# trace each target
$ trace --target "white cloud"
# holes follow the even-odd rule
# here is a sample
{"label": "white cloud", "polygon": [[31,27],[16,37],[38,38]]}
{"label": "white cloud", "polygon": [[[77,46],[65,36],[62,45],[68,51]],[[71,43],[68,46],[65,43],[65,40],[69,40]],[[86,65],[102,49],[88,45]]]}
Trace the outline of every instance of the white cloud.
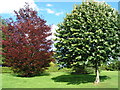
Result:
{"label": "white cloud", "polygon": [[47,13],[53,14],[57,16],[62,15],[64,13],[62,12],[56,12],[53,10],[49,8],[44,8],[42,9],[38,9],[41,11],[47,11]]}
{"label": "white cloud", "polygon": [[64,12],[59,12],[54,15],[58,16],[64,14],[62,13]]}
{"label": "white cloud", "polygon": [[55,37],[54,34],[56,33],[56,29],[58,29],[58,26],[53,24],[51,27],[51,31],[54,38]]}
{"label": "white cloud", "polygon": [[51,4],[46,4],[46,6],[50,7],[54,5]]}
{"label": "white cloud", "polygon": [[57,29],[58,29],[58,26],[57,26],[53,24],[51,27],[51,31],[52,35],[48,37],[47,38],[47,39],[51,39],[52,40],[56,38],[57,37],[53,34],[55,34]]}
{"label": "white cloud", "polygon": [[37,6],[34,2],[34,0],[1,0],[0,3],[0,13],[13,13],[15,9],[17,12],[19,9],[24,7],[26,1],[30,6],[30,7],[36,9],[34,10],[38,10]]}
{"label": "white cloud", "polygon": [[[51,38],[52,40],[58,37],[55,36],[55,33],[58,33],[56,31],[59,27],[53,24],[51,28],[51,32],[52,32]],[[56,49],[53,43],[52,48],[54,51]],[[54,41],[55,44],[57,41]]]}
{"label": "white cloud", "polygon": [[[54,42],[53,43],[56,43],[56,41],[53,41],[53,38],[54,40],[56,37],[54,34],[55,34],[57,29],[58,29],[58,26],[57,26],[53,24],[51,27],[51,31],[52,35],[46,38],[47,40],[51,40]],[[56,49],[54,45],[55,44],[52,44],[52,50],[55,50]]]}
{"label": "white cloud", "polygon": [[104,3],[106,1],[102,0],[103,1],[94,0],[95,2]]}
{"label": "white cloud", "polygon": [[46,9],[47,13],[56,13],[54,11],[48,8]]}

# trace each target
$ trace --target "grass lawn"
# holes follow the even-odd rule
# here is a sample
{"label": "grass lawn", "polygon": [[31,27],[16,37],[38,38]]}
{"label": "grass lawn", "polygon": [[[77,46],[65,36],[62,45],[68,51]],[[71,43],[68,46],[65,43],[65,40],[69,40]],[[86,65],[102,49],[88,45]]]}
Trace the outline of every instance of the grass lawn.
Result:
{"label": "grass lawn", "polygon": [[95,76],[94,74],[84,75],[71,75],[70,73],[61,71],[59,72],[48,72],[45,74],[40,76],[32,77],[20,77],[16,76],[12,73],[4,68],[4,70],[2,76],[2,88],[118,88],[118,71],[102,71],[100,75],[101,80],[100,84],[97,85],[93,84],[94,80],[95,80]]}

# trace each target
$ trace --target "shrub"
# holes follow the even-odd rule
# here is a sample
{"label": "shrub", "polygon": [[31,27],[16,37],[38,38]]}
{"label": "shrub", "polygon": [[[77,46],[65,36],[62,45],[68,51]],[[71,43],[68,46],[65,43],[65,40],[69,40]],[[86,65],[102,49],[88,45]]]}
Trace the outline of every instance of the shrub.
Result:
{"label": "shrub", "polygon": [[120,70],[120,61],[115,61],[117,62],[112,62],[106,65],[104,65],[100,68],[104,70],[116,71]]}
{"label": "shrub", "polygon": [[94,69],[91,67],[86,67],[81,65],[81,66],[74,67],[73,70],[72,74],[93,74],[94,73]]}

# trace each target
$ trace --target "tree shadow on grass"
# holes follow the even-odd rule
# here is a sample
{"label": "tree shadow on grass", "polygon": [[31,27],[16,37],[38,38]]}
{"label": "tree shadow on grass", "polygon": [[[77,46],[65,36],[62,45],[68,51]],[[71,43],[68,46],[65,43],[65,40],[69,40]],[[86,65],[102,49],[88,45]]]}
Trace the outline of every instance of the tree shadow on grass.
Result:
{"label": "tree shadow on grass", "polygon": [[[83,74],[81,75],[63,75],[56,77],[52,78],[52,80],[54,80],[56,82],[68,82],[67,85],[71,84],[75,84],[88,83],[93,83],[95,80],[95,75]],[[110,79],[110,77],[106,76],[100,76],[100,80],[101,82],[107,79]]]}
{"label": "tree shadow on grass", "polygon": [[49,73],[45,72],[38,75],[32,76],[24,76],[13,73],[11,74],[16,77],[29,78],[41,76],[49,76],[51,74]]}

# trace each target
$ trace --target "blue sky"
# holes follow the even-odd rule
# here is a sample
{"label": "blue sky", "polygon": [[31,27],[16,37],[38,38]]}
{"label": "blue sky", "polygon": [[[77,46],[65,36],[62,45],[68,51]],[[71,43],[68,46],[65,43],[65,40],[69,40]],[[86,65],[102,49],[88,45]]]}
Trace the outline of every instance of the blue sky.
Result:
{"label": "blue sky", "polygon": [[[65,17],[66,13],[70,13],[73,8],[74,4],[81,4],[81,0],[80,2],[76,1],[75,2],[71,1],[69,2],[69,0],[68,1],[68,2],[50,2],[47,0],[45,1],[47,2],[42,2],[41,0],[8,0],[10,1],[14,1],[12,2],[14,4],[12,5],[7,4],[9,5],[5,5],[9,7],[4,8],[1,6],[3,8],[0,8],[1,9],[2,9],[4,10],[0,11],[0,16],[2,16],[2,18],[7,19],[5,18],[9,18],[11,17],[15,19],[14,13],[12,12],[15,8],[15,10],[19,10],[20,7],[23,6],[23,3],[28,1],[32,3],[31,6],[37,10],[38,11],[38,15],[42,18],[46,20],[47,20],[47,24],[52,25],[56,25],[61,22],[62,22],[64,17]],[[111,5],[111,7],[116,9],[117,11],[118,9],[118,0],[115,1],[115,0],[114,1],[114,2],[111,0],[112,1],[108,0],[110,1],[106,0],[103,0],[105,1],[110,5]],[[3,4],[1,1],[0,5],[3,5],[4,5],[6,0],[4,0]],[[19,6],[17,5],[16,4],[19,2],[19,5],[22,3],[21,6],[17,7]],[[6,1],[9,3],[11,3],[11,2]],[[102,1],[102,0],[98,0],[101,1]],[[20,2],[19,1],[20,1],[22,2]]]}
{"label": "blue sky", "polygon": [[[48,21],[48,24],[57,24],[63,21],[64,16],[65,18],[66,13],[70,13],[73,8],[74,4],[81,4],[81,2],[36,2],[36,5],[40,7],[38,8],[42,8],[40,9],[44,8],[48,8],[53,11],[55,12],[53,13],[47,13],[46,11],[42,11],[42,9],[39,13],[39,15],[42,15],[44,19]],[[118,9],[118,2],[107,2],[110,6],[111,4],[111,7],[116,9],[117,11]],[[45,6],[48,4],[53,5],[49,7],[47,7]],[[56,13],[62,13],[60,15],[56,15]]]}

